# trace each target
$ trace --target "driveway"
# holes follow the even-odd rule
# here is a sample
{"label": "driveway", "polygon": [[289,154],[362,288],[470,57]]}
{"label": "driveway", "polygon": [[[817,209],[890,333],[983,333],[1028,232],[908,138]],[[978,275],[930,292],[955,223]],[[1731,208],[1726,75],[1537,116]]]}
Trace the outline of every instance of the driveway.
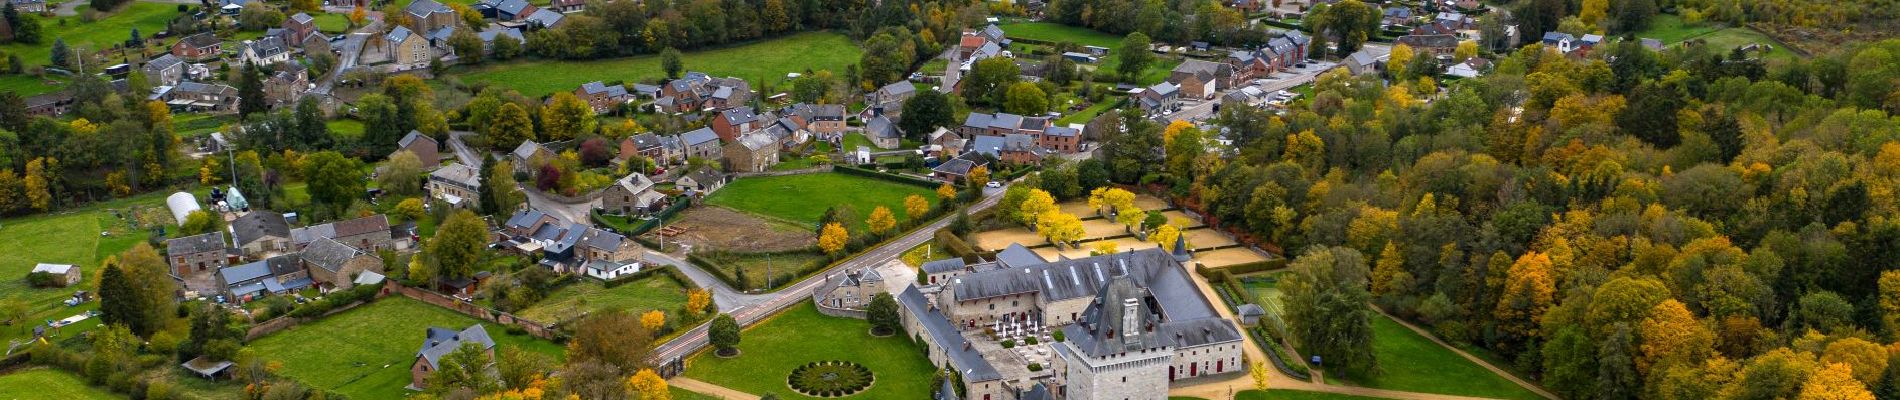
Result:
{"label": "driveway", "polygon": [[469,136],[475,135],[475,133],[467,131],[450,131],[449,145],[456,159],[463,164],[479,169],[483,167],[484,159],[479,153],[466,144],[463,138]]}
{"label": "driveway", "polygon": [[722,313],[733,313],[754,306],[766,303],[777,296],[770,294],[747,294],[736,290],[718,278],[698,267],[671,255],[650,251],[645,255],[645,259],[656,263],[674,266],[698,286],[712,292],[714,303]]}
{"label": "driveway", "polygon": [[[824,271],[816,273],[797,283],[772,293],[757,295],[760,299],[757,303],[730,310],[721,309],[736,319],[741,326],[749,326],[764,320],[777,312],[809,300],[812,291],[824,283],[829,273],[843,269],[858,269],[875,267],[898,258],[904,252],[934,238],[935,231],[946,226],[954,220],[954,216],[944,216],[934,222],[918,228],[903,236],[861,253]],[[648,357],[657,364],[684,358],[708,345],[708,324],[700,324],[670,341],[657,345]],[[972,213],[997,205],[1005,189],[985,189],[984,198],[967,208]],[[742,304],[751,300],[734,296],[734,301]],[[680,270],[687,271],[698,268],[689,266]],[[700,278],[693,278],[697,283]]]}
{"label": "driveway", "polygon": [[525,194],[529,205],[534,209],[547,212],[565,221],[590,226],[594,225],[590,217],[591,211],[600,204],[600,199],[595,199],[587,202],[575,204],[565,203],[546,196],[544,193],[521,185],[521,191]]}

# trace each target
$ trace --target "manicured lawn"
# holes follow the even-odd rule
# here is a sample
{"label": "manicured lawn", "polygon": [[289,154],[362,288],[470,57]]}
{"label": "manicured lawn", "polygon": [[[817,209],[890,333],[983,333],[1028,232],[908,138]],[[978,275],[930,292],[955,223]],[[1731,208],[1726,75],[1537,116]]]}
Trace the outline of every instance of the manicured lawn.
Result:
{"label": "manicured lawn", "polygon": [[315,19],[319,31],[327,33],[341,33],[346,31],[349,27],[348,15],[339,13],[322,13],[311,16]]}
{"label": "manicured lawn", "polygon": [[46,368],[33,368],[0,375],[0,396],[9,399],[70,399],[77,400],[96,399],[107,400],[125,398],[101,388],[90,386],[79,376],[62,370]]}
{"label": "manicured lawn", "polygon": [[1720,29],[1718,25],[1706,22],[1698,25],[1687,25],[1681,17],[1671,14],[1660,14],[1651,19],[1649,28],[1637,34],[1636,37],[1656,39],[1667,45],[1673,45],[1681,42],[1688,38],[1707,34]]}
{"label": "manicured lawn", "polygon": [[899,259],[911,267],[916,268],[920,267],[924,263],[940,259],[950,258],[952,255],[942,246],[931,240],[912,248],[901,255]]}
{"label": "manicured lawn", "polygon": [[[409,370],[426,328],[433,326],[461,329],[479,321],[461,314],[401,296],[391,296],[349,311],[272,334],[251,343],[250,347],[259,354],[283,363],[282,374],[313,386],[335,391],[353,398],[400,398],[410,393],[402,388],[410,383]],[[558,357],[563,356],[561,345],[523,335],[508,335],[502,325],[487,323],[485,327],[500,347],[521,348]]]}
{"label": "manicured lawn", "polygon": [[64,77],[50,76],[58,84],[47,84],[45,80],[37,77],[21,74],[23,75],[10,75],[0,76],[0,92],[12,91],[22,96],[31,96],[56,91],[64,84]]}
{"label": "manicured lawn", "polygon": [[877,206],[887,207],[899,221],[905,220],[903,201],[911,194],[921,195],[934,205],[938,202],[932,190],[921,187],[841,173],[815,173],[771,177],[749,177],[737,179],[707,198],[709,204],[783,220],[806,226],[814,227],[827,208],[837,205],[849,205],[855,212],[854,221],[848,229],[852,232],[862,232],[863,222]]}
{"label": "manicured lawn", "polygon": [[669,387],[669,391],[673,400],[719,400],[718,398],[674,387]]}
{"label": "manicured lawn", "polygon": [[1104,99],[1103,101],[1093,104],[1081,111],[1069,114],[1058,119],[1055,123],[1065,126],[1069,124],[1076,123],[1086,124],[1101,114],[1110,110],[1118,101],[1111,99]]}
{"label": "manicured lawn", "polygon": [[[682,60],[687,70],[703,72],[714,76],[743,78],[751,81],[755,90],[759,90],[765,81],[778,82],[788,73],[810,70],[828,70],[842,74],[846,66],[857,63],[863,51],[844,35],[827,32],[810,32],[731,46],[683,53]],[[663,72],[658,55],[643,55],[596,61],[559,61],[543,60],[521,61],[455,70],[466,82],[485,82],[515,89],[526,95],[538,97],[558,91],[572,91],[581,84],[596,80],[618,80],[630,82],[662,78]],[[579,74],[574,71],[592,71],[596,73]]]}
{"label": "manicured lawn", "polygon": [[796,394],[786,385],[785,378],[795,367],[812,361],[841,360],[858,363],[873,371],[875,382],[868,390],[847,398],[874,399],[911,399],[928,397],[934,368],[910,338],[901,334],[883,338],[868,335],[869,323],[861,320],[820,315],[808,301],[742,333],[741,356],[722,360],[705,350],[688,360],[687,377],[755,394],[771,392],[782,398],[810,398]]}
{"label": "manicured lawn", "polygon": [[[1123,37],[1091,29],[1050,22],[1024,22],[997,25],[1010,37],[1044,41],[1052,43],[1069,42],[1084,46],[1097,46],[1111,48],[1110,53],[1097,64],[1091,65],[1100,73],[1113,73],[1120,60],[1118,48]],[[1151,85],[1165,80],[1171,70],[1182,61],[1165,57],[1158,59],[1144,70],[1136,82],[1142,85]]]}
{"label": "manicured lawn", "polygon": [[1278,280],[1271,281],[1260,278],[1249,277],[1243,278],[1243,286],[1258,300],[1266,304],[1261,304],[1264,310],[1277,315],[1282,314],[1281,303],[1281,292],[1277,287]]}
{"label": "manicured lawn", "polygon": [[1540,399],[1541,397],[1459,356],[1450,350],[1436,344],[1390,319],[1381,316],[1373,319],[1373,348],[1384,373],[1377,378],[1358,380],[1338,379],[1330,374],[1325,377],[1328,383],[1407,391],[1481,397],[1515,399]]}
{"label": "manicured lawn", "polygon": [[615,309],[622,309],[637,314],[657,309],[669,313],[669,320],[679,317],[673,313],[686,303],[685,288],[666,276],[653,275],[637,281],[629,282],[613,288],[607,288],[598,280],[586,279],[560,288],[535,305],[519,312],[519,316],[545,323],[551,323],[579,317],[593,311]]}
{"label": "manicured lawn", "polygon": [[361,121],[352,119],[335,119],[326,122],[326,126],[333,136],[349,138],[359,138],[365,133],[365,127]]}
{"label": "manicured lawn", "polygon": [[[79,314],[97,307],[97,301],[74,307],[68,307],[60,303],[77,290],[92,290],[96,282],[99,264],[106,256],[118,254],[145,240],[150,232],[133,227],[133,223],[114,215],[113,209],[125,211],[132,206],[146,206],[152,223],[171,224],[171,216],[163,209],[163,199],[170,191],[151,193],[51,214],[42,214],[0,221],[0,277],[0,298],[22,299],[28,303],[29,314],[22,323],[0,327],[0,341],[24,337],[31,333],[30,326]],[[23,278],[37,263],[73,264],[82,268],[82,283],[66,288],[30,288]],[[76,335],[97,325],[97,319],[89,319],[60,330],[60,336]]]}
{"label": "manicured lawn", "polygon": [[1791,47],[1751,28],[1741,27],[1734,27],[1720,30],[1704,35],[1691,38],[1707,41],[1708,47],[1724,55],[1733,49],[1750,44],[1762,43],[1771,45],[1775,50],[1762,55],[1763,59],[1769,61],[1791,61],[1797,58]]}
{"label": "manicured lawn", "polygon": [[1374,400],[1379,398],[1320,392],[1301,391],[1282,389],[1270,389],[1265,391],[1253,390],[1247,390],[1236,393],[1235,400],[1266,400],[1270,399],[1277,400]]}

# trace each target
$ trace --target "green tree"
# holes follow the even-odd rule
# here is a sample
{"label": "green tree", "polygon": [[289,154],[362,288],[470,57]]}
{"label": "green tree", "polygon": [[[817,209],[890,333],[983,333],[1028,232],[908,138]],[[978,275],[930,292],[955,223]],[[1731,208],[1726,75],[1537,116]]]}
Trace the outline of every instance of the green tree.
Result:
{"label": "green tree", "polygon": [[441,358],[438,363],[438,369],[429,376],[428,382],[430,393],[444,394],[461,389],[468,389],[478,394],[490,393],[500,389],[500,383],[494,374],[489,373],[490,360],[486,350],[481,345],[471,342],[463,342],[461,346]]}
{"label": "green tree", "polygon": [[667,79],[678,79],[685,70],[680,51],[672,47],[668,47],[661,51],[660,55],[662,67],[666,75]]}
{"label": "green tree", "polygon": [[729,356],[733,354],[741,340],[741,329],[734,318],[727,314],[719,314],[712,322],[708,330],[710,343],[715,347],[719,354]]}
{"label": "green tree", "polygon": [[493,202],[494,215],[500,216],[511,213],[520,208],[526,201],[526,195],[520,189],[513,176],[513,169],[511,161],[502,160],[489,165],[491,185],[486,183],[482,189],[488,193]]}
{"label": "green tree", "polygon": [[595,115],[590,105],[569,92],[556,92],[550,100],[550,104],[541,108],[541,119],[547,140],[560,141],[577,138],[584,134],[590,134],[594,132],[596,125]]}
{"label": "green tree", "polygon": [[306,182],[311,201],[315,204],[324,207],[334,216],[340,216],[359,198],[365,194],[365,181],[361,167],[361,162],[333,151],[321,151],[304,156],[302,174]]}
{"label": "green tree", "polygon": [[439,278],[456,279],[473,275],[477,266],[485,256],[486,246],[489,242],[487,226],[475,213],[462,209],[450,215],[438,228],[428,247],[429,256],[439,265]]}
{"label": "green tree", "polygon": [[887,335],[902,331],[902,324],[899,314],[898,306],[893,297],[888,293],[881,292],[874,296],[866,308],[866,314],[874,334]]}
{"label": "green tree", "polygon": [[240,118],[247,118],[251,115],[269,111],[269,105],[265,96],[262,80],[262,73],[257,63],[251,63],[245,65],[240,73],[240,77],[237,85],[238,93],[240,97],[238,107]]}
{"label": "green tree", "polygon": [[484,44],[479,36],[469,29],[458,29],[448,37],[448,46],[454,50],[459,62],[473,65],[483,63]]}
{"label": "green tree", "polygon": [[1321,357],[1329,371],[1352,377],[1372,377],[1380,372],[1379,361],[1372,349],[1370,294],[1366,291],[1368,275],[1366,261],[1358,251],[1345,247],[1316,248],[1304,252],[1290,267],[1290,274],[1280,283],[1290,334],[1309,354]]}
{"label": "green tree", "polygon": [[361,140],[368,152],[372,154],[387,154],[393,151],[401,137],[409,131],[403,127],[413,125],[413,117],[405,118],[397,101],[386,95],[378,93],[371,93],[360,98],[356,104],[358,117],[363,120],[365,129]]}
{"label": "green tree", "polygon": [[1120,59],[1120,63],[1116,66],[1116,71],[1124,82],[1135,82],[1142,72],[1155,61],[1155,56],[1149,49],[1151,42],[1149,36],[1140,32],[1133,32],[1123,38],[1115,53]]}
{"label": "green tree", "polygon": [[145,320],[144,309],[148,306],[143,303],[144,298],[138,295],[129,279],[114,259],[108,259],[97,290],[100,300],[99,311],[102,323],[144,329],[151,329],[151,323]]}
{"label": "green tree", "polygon": [[1005,93],[1009,87],[1020,79],[1021,70],[1011,59],[1004,57],[994,57],[976,61],[971,67],[971,71],[960,84],[964,98],[984,104],[999,105],[1003,103]]}
{"label": "green tree", "polygon": [[1006,93],[1003,109],[1007,112],[1023,115],[1040,115],[1047,111],[1049,101],[1047,96],[1036,84],[1028,82],[1017,82],[1009,87]]}
{"label": "green tree", "polygon": [[498,151],[509,151],[526,141],[535,140],[534,124],[525,108],[515,103],[510,102],[502,104],[499,108],[492,124],[486,128],[488,141],[491,148]]}
{"label": "green tree", "polygon": [[187,215],[186,221],[180,225],[178,235],[183,236],[187,236],[215,232],[221,232],[223,223],[222,218],[218,215],[208,211],[201,210],[194,211]]}
{"label": "green tree", "polygon": [[954,110],[947,95],[935,90],[920,90],[904,102],[902,108],[902,117],[898,121],[899,129],[913,140],[921,140],[936,128],[950,126],[955,123]]}
{"label": "green tree", "polygon": [[422,185],[423,177],[423,165],[417,155],[406,150],[402,150],[397,152],[389,158],[376,178],[379,187],[386,193],[398,196],[408,196],[420,194]]}

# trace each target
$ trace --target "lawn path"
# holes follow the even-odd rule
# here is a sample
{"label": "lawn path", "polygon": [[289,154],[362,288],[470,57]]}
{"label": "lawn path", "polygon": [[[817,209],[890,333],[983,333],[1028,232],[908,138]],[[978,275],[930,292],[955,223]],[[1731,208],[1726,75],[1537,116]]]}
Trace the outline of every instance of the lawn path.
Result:
{"label": "lawn path", "polygon": [[740,391],[690,378],[680,376],[668,380],[668,383],[674,387],[726,400],[759,400],[760,396],[745,393]]}
{"label": "lawn path", "polygon": [[1453,352],[1475,364],[1488,370],[1516,384],[1545,398],[1555,400],[1560,398],[1541,387],[1523,380],[1511,373],[1495,366],[1483,359],[1474,356],[1441,340],[1431,333],[1404,320],[1394,317],[1374,305],[1373,310],[1424,337],[1436,344]]}

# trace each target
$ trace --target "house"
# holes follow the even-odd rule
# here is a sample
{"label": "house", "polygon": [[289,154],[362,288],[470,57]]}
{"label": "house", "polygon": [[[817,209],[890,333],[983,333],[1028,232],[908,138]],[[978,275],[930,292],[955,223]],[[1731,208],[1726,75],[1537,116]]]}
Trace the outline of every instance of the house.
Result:
{"label": "house", "polygon": [[459,18],[451,8],[435,0],[416,0],[404,8],[405,27],[414,32],[432,32],[445,27],[453,27],[461,23]]}
{"label": "house", "polygon": [[720,136],[710,128],[701,128],[679,135],[686,150],[684,156],[688,158],[715,159],[721,157]]}
{"label": "house", "polygon": [[763,172],[779,162],[779,142],[769,135],[759,132],[753,132],[741,136],[727,144],[724,151],[727,170],[737,172]]}
{"label": "house", "polygon": [[1604,41],[1605,38],[1601,35],[1593,34],[1585,34],[1576,41],[1576,50],[1588,51],[1593,49]]}
{"label": "house", "polygon": [[1179,110],[1180,106],[1180,91],[1178,86],[1167,82],[1162,82],[1149,87],[1136,94],[1138,106],[1150,115],[1161,115]]}
{"label": "house", "polygon": [[1474,57],[1464,62],[1456,63],[1447,68],[1446,75],[1464,78],[1475,78],[1483,75],[1485,69],[1489,64],[1488,60]]}
{"label": "house", "polygon": [[871,115],[885,115],[895,118],[900,118],[903,103],[916,94],[915,86],[907,81],[899,81],[884,86],[866,96],[867,110]]}
{"label": "house", "polygon": [[278,63],[278,68],[264,82],[265,97],[272,106],[280,106],[292,104],[299,100],[312,87],[308,78],[308,70],[300,63]]}
{"label": "house", "polygon": [[544,226],[558,226],[563,222],[552,215],[540,210],[530,208],[516,212],[500,226],[500,230],[503,235],[509,237],[531,237]]}
{"label": "house", "polygon": [[541,264],[560,273],[575,272],[592,261],[624,262],[637,259],[643,251],[637,244],[616,233],[606,231],[580,224],[564,222],[540,210],[529,209],[517,212],[504,222],[502,229],[510,246],[515,250],[527,254],[539,253],[542,260]]}
{"label": "house", "polygon": [[[392,69],[398,71],[416,69],[427,67],[433,55],[428,39],[405,26],[398,26],[374,41],[371,52],[378,53],[383,56],[383,60],[392,64]],[[419,0],[413,5],[431,0]]]}
{"label": "house", "polygon": [[703,196],[722,188],[725,183],[725,177],[718,171],[707,168],[699,168],[686,174],[675,181],[675,187],[684,190]]}
{"label": "house", "polygon": [[310,37],[314,35],[320,35],[314,17],[306,13],[300,12],[286,19],[282,26],[286,43],[296,44],[303,43]]}
{"label": "house", "polygon": [[654,160],[661,165],[675,165],[685,163],[687,148],[681,135],[666,135],[658,137],[661,145],[661,157]]}
{"label": "house", "polygon": [[703,110],[722,110],[726,108],[745,104],[753,95],[748,82],[742,79],[730,77],[724,78],[714,78],[702,72],[687,72],[684,77],[670,81],[660,87],[655,103],[663,111],[671,113],[693,112]]}
{"label": "house", "polygon": [[481,184],[478,171],[474,168],[459,162],[452,162],[447,165],[430,173],[428,180],[425,186],[432,198],[441,200],[454,207],[467,208],[474,208],[479,206]]}
{"label": "house", "polygon": [[884,149],[895,149],[900,147],[903,133],[894,122],[883,116],[878,116],[873,118],[866,123],[865,136],[870,139],[875,146]]}
{"label": "house", "polygon": [[335,54],[332,49],[332,45],[328,36],[324,35],[319,32],[311,35],[302,41],[294,43],[307,54],[319,54],[328,53]]}
{"label": "house", "polygon": [[584,276],[604,280],[613,280],[622,276],[639,272],[644,265],[639,262],[621,262],[598,260],[593,260],[585,263],[579,267],[578,273]]}
{"label": "house", "polygon": [[1383,61],[1373,56],[1367,51],[1362,49],[1347,56],[1341,63],[1345,65],[1350,73],[1357,75],[1376,74],[1383,66]]}
{"label": "house", "polygon": [[[593,81],[582,85],[573,93],[578,97],[588,103],[596,114],[602,114],[616,110],[621,105],[630,101],[632,97],[623,85],[607,85],[600,81]],[[526,2],[522,0],[509,0],[517,2]]]}
{"label": "house", "polygon": [[1172,70],[1168,82],[1179,85],[1181,93],[1196,99],[1206,99],[1221,90],[1231,87],[1233,83],[1233,68],[1229,64],[1193,59],[1188,59]]}
{"label": "house", "polygon": [[603,212],[625,215],[638,215],[655,209],[664,202],[665,196],[654,189],[655,183],[645,175],[640,173],[632,173],[616,181],[614,185],[608,187],[601,196]]}
{"label": "house", "polygon": [[523,20],[538,10],[535,6],[525,0],[483,0],[478,4],[487,6],[483,11],[485,17],[491,18],[501,21],[513,22]]}
{"label": "house", "polygon": [[1244,14],[1251,14],[1259,11],[1265,1],[1259,0],[1228,0],[1227,5],[1240,11]]}
{"label": "house", "polygon": [[583,11],[586,4],[585,0],[552,0],[550,4],[547,8],[555,12],[562,13],[571,13]]}
{"label": "house", "polygon": [[353,288],[355,275],[365,272],[383,273],[383,262],[375,253],[331,239],[326,238],[317,240],[304,249],[300,257],[314,283],[333,290]]}
{"label": "house", "polygon": [[524,21],[531,27],[535,29],[551,29],[560,27],[564,21],[564,14],[546,9],[532,11]]}
{"label": "house", "polygon": [[290,227],[285,216],[277,212],[259,210],[247,213],[237,218],[230,223],[235,246],[244,254],[252,256],[288,251],[291,247]]}
{"label": "house", "polygon": [[993,136],[985,135],[972,137],[969,152],[985,155],[1009,164],[1025,165],[1038,163],[1050,153],[1038,145],[1034,137],[1026,134],[1011,134],[1006,136]]}
{"label": "house", "polygon": [[174,86],[184,79],[186,66],[184,61],[177,56],[168,53],[149,61],[141,69],[146,76],[149,84],[160,86]]}
{"label": "house", "polygon": [[1035,135],[1038,145],[1043,148],[1057,153],[1070,154],[1075,153],[1081,150],[1081,130],[1073,127],[1051,126],[1044,130],[1041,135]]}
{"label": "house", "polygon": [[1407,26],[1411,25],[1413,16],[1412,11],[1409,7],[1397,6],[1399,7],[1389,7],[1384,9],[1381,21],[1382,25],[1401,26]]}
{"label": "house", "polygon": [[500,37],[510,37],[519,45],[525,44],[525,37],[519,28],[507,28],[503,27],[484,30],[478,33],[478,37],[482,40],[484,54],[488,54],[494,52],[494,43]]}
{"label": "house", "polygon": [[847,269],[843,272],[827,276],[823,285],[818,290],[822,293],[816,296],[819,305],[824,307],[855,310],[865,309],[876,295],[888,292],[883,277],[873,268]]}
{"label": "house", "polygon": [[1432,57],[1449,57],[1453,55],[1460,41],[1456,35],[1448,34],[1436,34],[1432,35],[1409,35],[1401,36],[1395,39],[1395,44],[1403,44],[1412,48],[1418,55]]}
{"label": "house", "polygon": [[539,144],[531,140],[525,140],[509,153],[510,158],[511,157],[516,169],[521,170],[527,170],[532,169],[537,160],[546,160],[558,156],[554,152]]}
{"label": "house", "polygon": [[477,323],[459,331],[452,329],[437,327],[429,327],[426,332],[423,344],[416,354],[411,369],[411,388],[427,388],[428,379],[433,373],[441,368],[440,363],[442,359],[467,344],[473,344],[484,352],[489,363],[480,367],[486,370],[493,368],[495,343],[481,323]]}
{"label": "house", "polygon": [[28,274],[47,274],[56,278],[51,281],[59,287],[69,287],[80,283],[83,279],[81,268],[75,265],[65,264],[58,264],[38,263]]}
{"label": "house", "polygon": [[216,274],[218,290],[229,301],[244,303],[261,296],[298,291],[312,286],[314,282],[305,268],[299,254],[288,254],[222,269]]}
{"label": "house", "polygon": [[[843,105],[835,104],[801,104],[794,105],[790,108],[792,117],[798,120],[798,127],[825,138],[835,138],[846,130],[845,114],[846,110]],[[901,102],[897,108],[901,108]]]}
{"label": "house", "polygon": [[776,120],[770,121],[761,131],[771,135],[779,141],[782,147],[791,147],[805,142],[809,140],[812,132],[804,128],[810,124],[801,124],[798,118],[794,116],[781,116]]}
{"label": "house", "polygon": [[712,120],[710,126],[720,139],[728,142],[733,141],[742,134],[761,128],[760,117],[749,107],[735,107],[720,111],[716,117]]}
{"label": "house", "polygon": [[665,155],[665,150],[659,135],[652,133],[643,133],[625,138],[620,142],[617,157],[623,162],[635,156],[639,156],[652,160],[656,163],[662,163]]}
{"label": "house", "polygon": [[430,136],[422,133],[417,130],[412,130],[397,142],[398,147],[392,155],[405,151],[412,152],[421,162],[425,171],[439,166],[441,158],[439,151],[440,147],[439,142]]}
{"label": "house", "polygon": [[227,85],[202,83],[186,81],[173,86],[162,86],[155,88],[153,93],[147,99],[165,102],[174,110],[179,111],[218,113],[235,112],[239,98],[237,89]]}
{"label": "house", "polygon": [[990,159],[977,152],[968,152],[944,162],[933,168],[933,175],[947,183],[958,183],[963,181],[970,171],[977,167],[986,167]]}
{"label": "house", "polygon": [[60,91],[27,97],[25,101],[27,108],[27,114],[31,116],[38,116],[55,117],[65,114],[75,102],[70,91]]}
{"label": "house", "polygon": [[166,252],[173,275],[180,277],[202,277],[228,265],[228,254],[225,234],[220,231],[166,240]]}
{"label": "house", "polygon": [[1546,47],[1554,49],[1560,53],[1567,54],[1575,50],[1575,37],[1567,33],[1557,32],[1545,32],[1541,41]]}
{"label": "house", "polygon": [[369,216],[306,227],[291,229],[291,243],[294,248],[307,250],[308,246],[323,240],[332,240],[369,251],[384,250],[396,250],[407,246],[408,237],[399,240],[393,236],[387,218],[383,215],[378,214]]}
{"label": "house", "polygon": [[170,53],[186,61],[195,62],[200,62],[220,57],[222,50],[222,40],[210,32],[204,32],[184,37],[172,45]]}

